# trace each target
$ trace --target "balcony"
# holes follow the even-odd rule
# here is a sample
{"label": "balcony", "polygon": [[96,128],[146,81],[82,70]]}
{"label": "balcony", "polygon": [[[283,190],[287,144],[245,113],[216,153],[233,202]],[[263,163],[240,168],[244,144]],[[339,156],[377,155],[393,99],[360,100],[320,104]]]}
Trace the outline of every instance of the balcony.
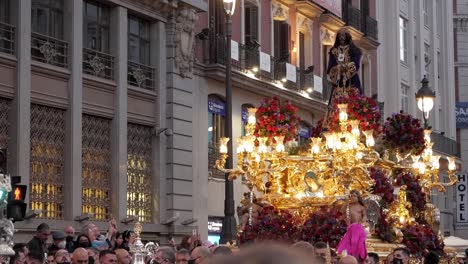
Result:
{"label": "balcony", "polygon": [[362,32],[361,23],[361,12],[362,11],[357,8],[347,4],[343,6],[343,18],[347,25],[353,27],[358,30]]}
{"label": "balcony", "polygon": [[364,23],[362,25],[362,32],[367,36],[372,38],[376,40],[378,40],[378,21],[373,18],[369,16],[365,16],[367,17],[363,18]]}
{"label": "balcony", "polygon": [[15,47],[14,43],[15,37],[15,30],[13,26],[11,25],[0,22],[0,52],[6,53],[9,54],[14,54],[15,52]]}
{"label": "balcony", "polygon": [[34,60],[45,63],[64,68],[68,68],[68,43],[64,41],[51,37],[37,33],[32,33],[31,40],[31,58]]}
{"label": "balcony", "polygon": [[459,145],[458,145],[457,141],[456,141],[445,136],[439,133],[433,132],[432,131],[431,138],[434,143],[433,147],[433,151],[434,150],[438,152],[446,154],[446,155],[460,157]]}
{"label": "balcony", "polygon": [[155,68],[146,65],[131,61],[128,61],[128,84],[144,89],[149,90],[154,90],[155,82]]}
{"label": "balcony", "polygon": [[84,48],[83,51],[83,72],[94,76],[112,80],[114,79],[114,57],[108,54],[100,52],[95,50]]}
{"label": "balcony", "polygon": [[[314,75],[312,69],[302,69],[295,67],[295,77],[291,77],[287,78],[287,63],[269,55],[269,66],[260,68],[260,53],[258,47],[238,43],[238,60],[231,59],[232,70],[243,75],[259,81],[285,89],[303,95],[307,95],[311,98],[322,101],[326,101],[327,86],[323,86],[323,93],[314,91]],[[209,34],[201,38],[197,38],[196,43],[196,55],[198,62],[207,65],[225,65],[226,55],[225,49],[226,45],[226,41],[224,36]]]}

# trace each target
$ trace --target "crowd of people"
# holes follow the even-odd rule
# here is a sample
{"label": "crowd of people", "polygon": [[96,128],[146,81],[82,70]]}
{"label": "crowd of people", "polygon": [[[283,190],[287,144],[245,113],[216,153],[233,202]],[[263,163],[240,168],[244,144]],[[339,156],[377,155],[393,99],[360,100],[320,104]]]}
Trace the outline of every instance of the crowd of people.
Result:
{"label": "crowd of people", "polygon": [[[62,231],[51,232],[50,228],[47,224],[43,223],[38,226],[35,236],[26,244],[19,243],[14,246],[15,256],[9,259],[11,264],[133,264],[131,248],[136,239],[134,231],[117,232],[115,221],[111,221],[106,235],[101,235],[97,226],[91,223],[84,226],[81,233],[75,239],[75,231],[73,227],[69,226]],[[183,237],[180,244],[171,243],[167,246],[157,248],[156,252],[145,259],[145,264],[265,264],[323,264],[327,263],[338,264],[362,264],[352,256],[339,256],[323,242],[318,242],[313,245],[304,241],[298,242],[292,245],[266,244],[252,244],[233,251],[229,246],[218,246],[207,241],[202,242],[197,235]],[[410,254],[406,248],[397,248],[385,259],[384,264],[408,264]],[[379,256],[375,253],[368,253],[368,257],[363,263],[367,264],[379,264]],[[428,264],[439,262],[429,258]],[[52,244],[47,244],[50,236],[52,237]]]}

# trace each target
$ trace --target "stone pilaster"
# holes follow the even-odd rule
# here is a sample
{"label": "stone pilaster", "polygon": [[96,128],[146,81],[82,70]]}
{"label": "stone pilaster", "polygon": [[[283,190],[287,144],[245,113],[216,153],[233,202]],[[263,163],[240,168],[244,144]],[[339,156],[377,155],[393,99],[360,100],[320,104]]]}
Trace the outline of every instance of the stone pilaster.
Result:
{"label": "stone pilaster", "polygon": [[81,215],[82,211],[82,201],[81,197],[82,193],[82,103],[83,80],[82,65],[83,49],[82,45],[83,41],[83,0],[75,0],[67,2],[65,13],[66,37],[69,41],[71,62],[70,66],[71,76],[68,84],[69,90],[69,105],[67,115],[66,163],[65,184],[64,189],[66,210],[65,211],[65,219],[72,220],[77,216]]}
{"label": "stone pilaster", "polygon": [[127,72],[128,56],[127,52],[128,24],[127,9],[119,6],[113,9],[111,13],[111,41],[111,53],[116,57],[115,72],[116,89],[114,95],[114,114],[112,132],[112,154],[111,209],[112,214],[119,220],[126,217],[127,202],[126,198],[127,188],[127,117]]}
{"label": "stone pilaster", "polygon": [[[25,0],[23,1],[12,1],[16,15],[11,17],[16,19],[15,23],[16,29],[15,35],[16,39],[17,67],[16,93],[12,105],[12,121],[11,138],[9,150],[11,159],[10,165],[10,171],[11,175],[18,175],[22,177],[22,183],[29,184],[30,170],[30,122],[31,100],[31,0]],[[26,202],[29,202],[29,197],[26,197]]]}

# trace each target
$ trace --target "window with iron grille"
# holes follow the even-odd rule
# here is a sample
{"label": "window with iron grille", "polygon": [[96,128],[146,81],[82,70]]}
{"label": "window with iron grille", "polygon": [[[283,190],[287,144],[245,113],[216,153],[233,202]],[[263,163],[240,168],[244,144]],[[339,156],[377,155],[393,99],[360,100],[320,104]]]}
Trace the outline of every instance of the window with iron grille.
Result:
{"label": "window with iron grille", "polygon": [[93,215],[93,220],[104,221],[109,219],[110,213],[109,206],[110,208],[110,186],[111,164],[111,120],[105,118],[88,115],[83,115],[82,124],[82,214],[88,213]]}
{"label": "window with iron grille", "polygon": [[3,23],[10,24],[10,0],[0,0],[0,23]]}
{"label": "window with iron grille", "polygon": [[32,25],[32,31],[41,34],[59,39],[63,39],[63,32],[64,18],[63,20],[64,0],[32,0],[32,15],[31,19]]}
{"label": "window with iron grille", "polygon": [[109,7],[105,5],[92,1],[85,1],[83,6],[84,10],[83,15],[84,26],[83,30],[84,42],[83,46],[90,49],[106,53],[109,53],[109,26],[110,22]]}
{"label": "window with iron grille", "polygon": [[259,29],[258,20],[259,13],[258,10],[259,10],[256,4],[250,3],[252,2],[245,1],[244,10],[244,18],[245,22],[244,25],[245,43],[246,45],[250,45],[256,42],[258,42],[259,37],[258,36],[258,27]]}
{"label": "window with iron grille", "polygon": [[146,65],[149,65],[150,51],[150,33],[149,35],[150,23],[143,19],[133,16],[128,16],[128,56],[130,61],[135,62]]}
{"label": "window with iron grille", "polygon": [[216,95],[209,95],[208,100],[208,167],[209,173],[211,177],[220,178],[224,179],[224,173],[214,168],[215,162],[219,155],[219,142],[220,138],[225,136],[225,103],[223,99]]}
{"label": "window with iron grille", "polygon": [[0,98],[0,148],[6,148],[8,147],[9,135],[9,129],[10,123],[9,125],[8,115],[10,107],[10,100],[4,98]]}
{"label": "window with iron grille", "polygon": [[64,182],[65,130],[65,110],[35,104],[31,104],[31,127],[30,131],[31,135],[30,186],[30,206],[32,210],[41,210],[40,218],[55,219],[63,219],[64,198],[63,191]]}
{"label": "window with iron grille", "polygon": [[140,222],[149,223],[152,221],[152,177],[153,173],[152,164],[152,153],[153,149],[152,138],[152,127],[129,123],[127,129],[127,150],[128,154],[127,173],[127,216],[137,216]]}

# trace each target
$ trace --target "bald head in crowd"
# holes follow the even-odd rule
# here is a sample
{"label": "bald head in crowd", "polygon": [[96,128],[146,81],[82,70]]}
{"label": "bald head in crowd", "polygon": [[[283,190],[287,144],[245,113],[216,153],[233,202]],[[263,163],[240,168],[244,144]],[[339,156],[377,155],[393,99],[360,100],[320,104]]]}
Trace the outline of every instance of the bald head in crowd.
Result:
{"label": "bald head in crowd", "polygon": [[358,264],[358,262],[356,258],[350,255],[342,257],[339,261],[339,264]]}
{"label": "bald head in crowd", "polygon": [[195,260],[195,264],[199,264],[208,263],[209,259],[212,255],[212,253],[209,248],[208,248],[204,246],[199,246],[194,249],[191,254],[191,259]]}
{"label": "bald head in crowd", "polygon": [[73,253],[72,256],[72,264],[88,264],[88,253],[86,249],[82,248],[76,248]]}
{"label": "bald head in crowd", "polygon": [[127,250],[123,249],[116,249],[115,251],[117,258],[117,263],[120,264],[130,264],[132,262],[132,258]]}

